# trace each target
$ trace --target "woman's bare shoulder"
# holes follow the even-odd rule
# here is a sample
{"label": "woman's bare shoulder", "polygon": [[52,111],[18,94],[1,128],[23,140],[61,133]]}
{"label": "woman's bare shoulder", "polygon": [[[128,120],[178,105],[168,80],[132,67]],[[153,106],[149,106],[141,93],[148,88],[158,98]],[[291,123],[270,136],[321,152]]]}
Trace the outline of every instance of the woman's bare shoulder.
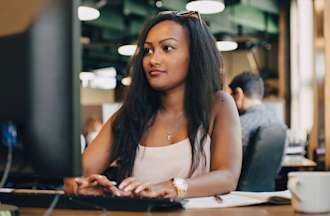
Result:
{"label": "woman's bare shoulder", "polygon": [[213,108],[213,112],[215,116],[221,115],[225,115],[231,113],[237,113],[237,109],[234,101],[231,95],[221,90],[215,93],[215,99]]}
{"label": "woman's bare shoulder", "polygon": [[215,125],[216,124],[220,122],[229,122],[238,117],[238,114],[236,106],[232,96],[227,93],[223,91],[219,91],[215,93],[215,98],[212,109],[209,134],[210,133],[211,134]]}

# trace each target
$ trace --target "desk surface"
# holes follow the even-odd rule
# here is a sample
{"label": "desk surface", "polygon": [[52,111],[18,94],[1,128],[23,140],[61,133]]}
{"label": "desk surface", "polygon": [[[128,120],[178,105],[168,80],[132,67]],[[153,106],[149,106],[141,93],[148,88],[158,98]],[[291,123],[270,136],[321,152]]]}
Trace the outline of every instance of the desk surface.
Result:
{"label": "desk surface", "polygon": [[[152,215],[157,216],[166,216],[164,215],[173,216],[211,216],[215,215],[238,216],[273,216],[284,215],[288,216],[292,215],[297,216],[306,216],[306,214],[296,213],[290,205],[274,206],[260,205],[258,206],[254,206],[234,208],[203,209],[191,209],[172,212],[154,212],[150,213],[146,212],[124,212],[114,211],[108,212],[104,214],[100,211],[88,211],[66,210],[62,210],[58,209],[54,210],[52,215],[55,216],[59,215],[64,216],[73,216],[71,215],[80,216],[108,215],[111,216],[148,216]],[[29,216],[42,215],[47,209],[29,208],[21,208],[20,213],[21,216]],[[330,216],[330,212],[326,214],[308,214],[308,216]]]}
{"label": "desk surface", "polygon": [[315,162],[304,157],[299,155],[285,155],[282,164],[283,167],[294,167],[298,168],[309,167],[315,167],[317,164]]}

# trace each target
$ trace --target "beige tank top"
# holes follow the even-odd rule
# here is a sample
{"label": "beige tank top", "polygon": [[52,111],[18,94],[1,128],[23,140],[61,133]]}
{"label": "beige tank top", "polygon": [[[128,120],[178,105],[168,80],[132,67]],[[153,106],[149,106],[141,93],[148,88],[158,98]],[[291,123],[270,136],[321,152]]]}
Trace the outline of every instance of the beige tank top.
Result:
{"label": "beige tank top", "polygon": [[[139,145],[136,155],[133,170],[133,176],[139,180],[143,182],[152,183],[156,183],[169,180],[175,177],[188,178],[192,161],[192,154],[190,142],[188,138],[170,145],[159,147],[147,147]],[[205,140],[204,151],[206,158],[206,167],[202,157],[198,163],[197,169],[193,172],[192,177],[198,176],[204,173],[209,172],[210,168],[210,138],[208,134]],[[200,129],[197,136],[196,142],[198,142],[200,138]]]}

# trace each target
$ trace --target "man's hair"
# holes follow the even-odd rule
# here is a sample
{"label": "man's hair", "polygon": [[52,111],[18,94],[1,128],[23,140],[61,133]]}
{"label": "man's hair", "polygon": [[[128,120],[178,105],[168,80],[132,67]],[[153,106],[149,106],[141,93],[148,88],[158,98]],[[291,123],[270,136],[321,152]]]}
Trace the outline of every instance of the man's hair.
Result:
{"label": "man's hair", "polygon": [[[188,30],[189,36],[190,57],[188,74],[186,80],[184,103],[184,110],[188,123],[187,129],[192,151],[192,164],[190,174],[196,169],[198,161],[200,161],[201,157],[205,158],[203,151],[203,146],[209,130],[209,123],[210,115],[215,93],[222,88],[222,60],[219,52],[216,47],[216,41],[212,34],[207,28],[204,22],[190,16],[178,16],[174,14],[164,14],[152,18],[144,27],[137,42],[137,50],[132,60],[129,70],[132,75],[132,82],[122,106],[114,119],[112,126],[112,146],[110,162],[116,162],[119,167],[118,179],[122,179],[132,174],[136,152],[142,136],[145,131],[152,125],[155,116],[161,108],[161,104],[160,97],[162,93],[152,88],[147,81],[143,67],[144,50],[143,46],[150,29],[160,22],[170,20],[179,24]],[[201,128],[202,134],[200,140],[197,134],[198,129]]]}
{"label": "man's hair", "polygon": [[229,85],[229,86],[233,92],[236,88],[241,88],[245,96],[249,98],[256,98],[261,99],[264,95],[264,83],[261,77],[257,74],[250,72],[244,72],[234,77],[232,81]]}

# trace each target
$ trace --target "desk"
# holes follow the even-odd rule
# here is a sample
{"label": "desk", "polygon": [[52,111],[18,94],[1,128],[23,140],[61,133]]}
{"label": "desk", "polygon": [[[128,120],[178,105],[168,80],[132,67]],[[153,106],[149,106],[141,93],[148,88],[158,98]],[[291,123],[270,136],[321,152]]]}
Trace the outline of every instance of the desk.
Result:
{"label": "desk", "polygon": [[317,164],[313,161],[306,158],[300,155],[285,155],[282,163],[282,167],[299,168],[303,169],[306,168],[311,168],[316,167]]}
{"label": "desk", "polygon": [[[115,216],[166,216],[211,216],[215,215],[236,216],[277,216],[281,215],[290,216],[305,216],[307,214],[295,213],[290,205],[274,206],[261,205],[257,206],[242,207],[232,208],[205,209],[191,209],[172,212],[154,212],[150,213],[146,212],[109,212],[103,215],[101,211],[87,211],[67,210],[63,210],[57,209],[53,212],[52,216],[73,216],[71,215],[80,216],[98,216],[102,215]],[[43,215],[46,209],[28,208],[21,208],[21,216],[30,216]],[[306,216],[326,216],[330,216],[330,212],[326,214],[309,214]]]}

